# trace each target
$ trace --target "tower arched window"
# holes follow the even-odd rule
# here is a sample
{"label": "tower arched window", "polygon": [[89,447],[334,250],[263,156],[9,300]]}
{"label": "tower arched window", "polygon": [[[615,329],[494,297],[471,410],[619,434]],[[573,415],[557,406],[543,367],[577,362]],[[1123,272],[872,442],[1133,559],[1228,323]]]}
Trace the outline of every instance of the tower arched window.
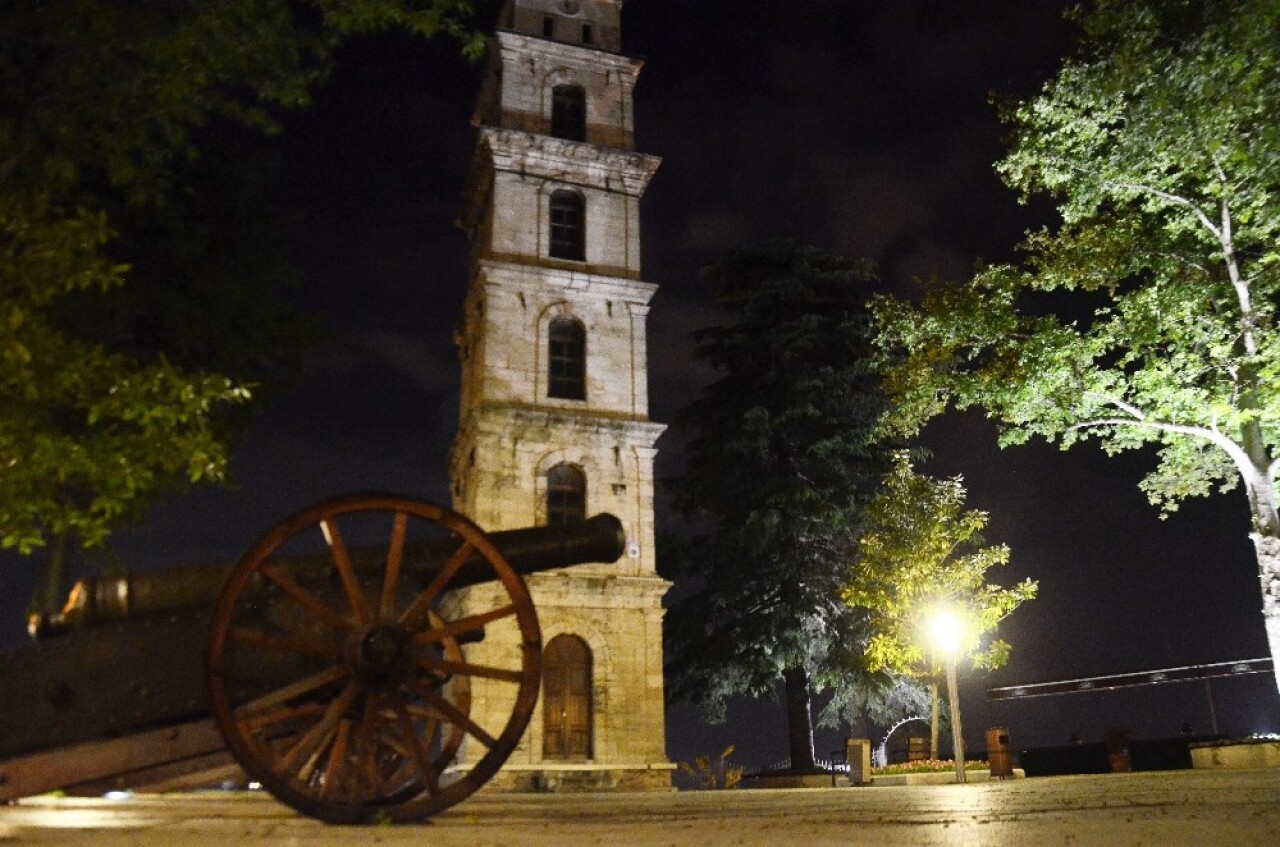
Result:
{"label": "tower arched window", "polygon": [[586,513],[586,478],[582,471],[572,464],[561,463],[554,466],[547,471],[546,507],[547,525],[552,526],[585,519]]}
{"label": "tower arched window", "polygon": [[577,141],[584,141],[586,137],[586,102],[584,89],[576,85],[556,85],[552,91],[551,136],[559,138]]}
{"label": "tower arched window", "polygon": [[549,253],[551,257],[579,261],[583,261],[585,257],[584,208],[584,200],[580,194],[567,190],[555,190],[550,197],[550,212]]}
{"label": "tower arched window", "polygon": [[585,359],[586,355],[585,330],[581,322],[574,318],[561,316],[551,320],[548,330],[548,397],[576,400],[585,400]]}

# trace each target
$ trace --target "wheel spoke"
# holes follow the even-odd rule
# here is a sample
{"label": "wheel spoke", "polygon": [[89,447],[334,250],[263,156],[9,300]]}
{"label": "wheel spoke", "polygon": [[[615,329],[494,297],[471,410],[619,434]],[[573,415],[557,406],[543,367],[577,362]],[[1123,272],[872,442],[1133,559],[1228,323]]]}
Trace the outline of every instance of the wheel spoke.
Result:
{"label": "wheel spoke", "polygon": [[401,625],[411,629],[429,609],[431,604],[475,549],[470,542],[464,542],[443,566],[400,618]]}
{"label": "wheel spoke", "polygon": [[482,630],[487,623],[517,614],[517,608],[513,605],[507,605],[489,611],[448,622],[440,626],[414,635],[413,639],[416,644],[431,644],[466,633]]}
{"label": "wheel spoke", "polygon": [[367,625],[370,621],[370,614],[366,599],[355,574],[351,559],[336,522],[328,517],[320,520],[320,527],[330,551],[349,603],[360,625]]}
{"label": "wheel spoke", "polygon": [[424,656],[417,659],[418,667],[431,671],[442,671],[452,674],[485,678],[515,683],[521,682],[525,676],[521,670],[501,668],[455,661],[428,656]]}
{"label": "wheel spoke", "polygon": [[[440,734],[443,740],[443,728],[446,724],[439,712],[428,706],[408,702],[406,709],[409,715],[427,725],[429,729],[424,734],[429,735]],[[456,732],[463,732],[460,727]]]}
{"label": "wheel spoke", "polygon": [[416,766],[419,772],[426,780],[429,789],[433,794],[439,790],[438,773],[432,766],[429,757],[413,727],[407,705],[401,696],[397,694],[394,709],[397,727],[400,731],[401,739],[408,749],[410,759]]}
{"label": "wheel spoke", "polygon": [[[452,727],[446,731],[446,725],[437,711],[421,704],[416,699],[412,700],[404,699],[404,704],[406,712],[423,726],[422,737],[429,739],[439,739],[439,753],[435,762],[434,774],[437,779],[457,751],[465,732],[461,727]],[[461,703],[455,691],[453,701],[459,704],[455,708],[465,714],[469,706]],[[416,697],[416,688],[407,686],[408,691]],[[464,693],[463,698],[469,702],[469,697]]]}
{"label": "wheel spoke", "polygon": [[341,719],[350,707],[361,687],[355,681],[350,681],[339,696],[330,703],[319,721],[289,749],[280,758],[274,765],[276,772],[282,775],[287,772],[292,771],[299,761],[305,757],[306,761],[295,776],[305,783],[310,777],[323,749],[333,737]]}
{"label": "wheel spoke", "polygon": [[255,713],[264,712],[296,698],[310,693],[346,678],[350,673],[345,666],[338,665],[304,678],[282,688],[273,691],[235,709],[235,715],[237,722],[258,717]]}
{"label": "wheel spoke", "polygon": [[318,703],[306,703],[295,707],[284,705],[278,709],[261,712],[239,718],[237,723],[242,727],[251,732],[259,731],[271,726],[296,720],[314,717],[323,713],[324,707]]}
{"label": "wheel spoke", "polygon": [[410,702],[405,701],[404,708],[408,715],[424,724],[423,738],[432,738],[441,733],[442,724],[439,716],[435,711]]}
{"label": "wheel spoke", "polygon": [[343,632],[348,632],[353,628],[352,624],[314,595],[302,587],[278,569],[263,564],[257,570],[263,577],[281,589],[285,594],[333,628]]}
{"label": "wheel spoke", "polygon": [[335,791],[341,774],[347,767],[347,761],[349,742],[353,721],[349,718],[344,717],[340,722],[333,744],[330,749],[322,787],[320,791],[321,797],[325,797]]}
{"label": "wheel spoke", "polygon": [[377,797],[383,795],[383,785],[377,764],[377,750],[378,744],[376,739],[375,710],[371,703],[366,702],[365,710],[357,730],[357,758],[363,768],[357,770],[356,786],[360,788],[360,777],[367,779],[368,797]]}
{"label": "wheel spoke", "polygon": [[395,593],[398,583],[403,555],[408,516],[404,511],[396,511],[394,518],[391,538],[389,544],[378,616],[380,620],[387,621],[391,620],[393,614]]}
{"label": "wheel spoke", "polygon": [[471,718],[460,711],[446,698],[434,691],[416,685],[412,687],[412,692],[422,698],[432,710],[446,722],[463,728],[469,734],[481,741],[486,747],[493,748],[498,741],[483,728],[474,722]]}

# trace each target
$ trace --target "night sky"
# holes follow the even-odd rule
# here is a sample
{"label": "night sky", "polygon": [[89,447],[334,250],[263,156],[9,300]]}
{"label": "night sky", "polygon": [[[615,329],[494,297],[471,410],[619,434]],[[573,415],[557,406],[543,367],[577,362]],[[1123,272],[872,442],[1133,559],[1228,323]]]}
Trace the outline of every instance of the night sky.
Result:
{"label": "night sky", "polygon": [[[1052,74],[1073,36],[1059,2],[875,2],[871,0],[630,0],[623,15],[624,51],[647,58],[636,92],[637,148],[664,158],[643,204],[644,279],[660,285],[649,320],[651,417],[666,423],[709,376],[690,362],[690,331],[718,320],[696,271],[731,248],[785,235],[841,254],[870,257],[880,265],[881,289],[910,295],[917,277],[963,278],[976,260],[1007,261],[1023,230],[1052,220],[1049,206],[1021,206],[990,170],[1004,148],[988,91],[1030,95]],[[327,332],[296,387],[264,408],[234,460],[236,488],[198,490],[165,503],[112,544],[130,568],[234,559],[269,525],[318,498],[356,490],[390,490],[447,503],[446,457],[456,427],[459,366],[452,339],[465,288],[467,241],[455,225],[475,135],[469,120],[479,76],[447,42],[428,45],[383,35],[348,46],[312,109],[291,116],[278,143],[284,165],[275,197],[302,280],[298,307],[321,312]],[[946,417],[925,433],[935,457],[920,469],[938,475],[964,474],[972,506],[991,513],[987,541],[1010,543],[1014,557],[1000,581],[1036,578],[1042,594],[1000,627],[1014,649],[1012,663],[994,674],[969,674],[961,683],[967,744],[980,747],[986,726],[1009,726],[1014,746],[1061,744],[1073,733],[1095,741],[1109,724],[1128,724],[1139,738],[1175,735],[1185,721],[1206,734],[1211,725],[1204,687],[1196,683],[1000,703],[986,702],[987,687],[1266,656],[1267,650],[1243,493],[1190,503],[1163,522],[1135,485],[1154,460],[1145,453],[1109,458],[1089,444],[1065,453],[1044,444],[998,450],[993,428],[976,415]],[[786,755],[780,705],[736,704],[726,725],[705,727],[687,707],[672,710],[667,748],[675,760],[737,744],[737,760],[762,764]],[[1280,700],[1270,674],[1216,681],[1212,691],[1222,732],[1280,731]],[[6,554],[0,644],[21,643],[22,610],[34,586],[34,564]],[[680,434],[670,431],[660,442],[659,475],[680,472]],[[819,755],[834,747],[842,730],[820,736]],[[671,529],[659,490],[659,532]]]}

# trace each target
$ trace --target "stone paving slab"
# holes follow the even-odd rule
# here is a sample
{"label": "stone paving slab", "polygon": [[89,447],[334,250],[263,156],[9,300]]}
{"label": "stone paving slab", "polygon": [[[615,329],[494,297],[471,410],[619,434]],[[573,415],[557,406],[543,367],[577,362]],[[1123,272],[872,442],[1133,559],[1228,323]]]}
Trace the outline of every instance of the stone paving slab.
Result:
{"label": "stone paving slab", "polygon": [[79,847],[267,847],[362,847],[366,845],[452,847],[713,847],[794,847],[914,845],[1148,845],[1156,847],[1243,847],[1280,845],[1280,769],[1209,772],[1192,771],[1040,778],[965,785],[586,795],[504,795],[482,792],[423,824],[394,827],[334,827],[301,817],[262,794],[216,793],[133,797],[122,801],[39,798],[0,808],[0,845],[75,845]]}

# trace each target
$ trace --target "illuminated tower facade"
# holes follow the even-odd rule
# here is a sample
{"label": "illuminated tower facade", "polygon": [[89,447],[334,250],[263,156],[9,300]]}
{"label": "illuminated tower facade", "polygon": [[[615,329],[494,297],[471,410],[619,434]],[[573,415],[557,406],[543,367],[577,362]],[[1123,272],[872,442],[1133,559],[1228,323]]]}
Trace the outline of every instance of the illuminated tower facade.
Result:
{"label": "illuminated tower facade", "polygon": [[[660,159],[633,150],[632,91],[643,62],[619,53],[621,0],[511,0],[504,6],[475,116],[479,135],[462,223],[472,242],[471,278],[458,340],[463,370],[460,425],[450,465],[454,505],[487,531],[550,524],[607,511],[620,517],[628,534],[628,550],[617,564],[579,566],[528,578],[545,644],[542,693],[529,729],[496,781],[500,786],[528,789],[658,789],[671,785],[664,730],[661,599],[670,585],[656,574],[653,520],[653,468],[656,440],[665,427],[648,420],[645,319],[656,287],[640,278],[639,204]],[[472,713],[510,711],[503,684],[477,680]],[[487,642],[467,647],[469,656],[503,648]]]}

